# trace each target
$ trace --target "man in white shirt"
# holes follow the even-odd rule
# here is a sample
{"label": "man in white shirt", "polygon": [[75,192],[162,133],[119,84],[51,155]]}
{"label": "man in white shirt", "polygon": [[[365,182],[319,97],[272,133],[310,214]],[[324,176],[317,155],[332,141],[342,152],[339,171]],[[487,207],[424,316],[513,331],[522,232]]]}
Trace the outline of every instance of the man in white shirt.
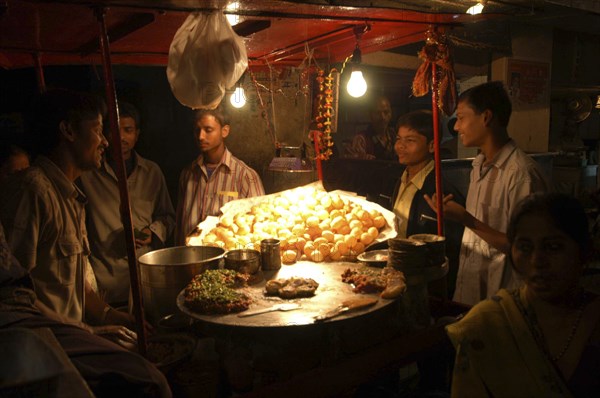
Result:
{"label": "man in white shirt", "polygon": [[[466,227],[462,241],[459,267],[454,300],[463,303],[473,305],[493,295],[501,288],[516,287],[519,282],[507,263],[506,255],[509,251],[509,244],[506,235],[507,225],[512,211],[517,203],[523,198],[534,192],[548,190],[548,185],[542,171],[534,161],[516,146],[515,142],[508,136],[507,128],[512,110],[510,100],[502,82],[488,82],[465,91],[460,95],[457,110],[457,120],[455,127],[464,146],[469,147],[479,147],[481,153],[474,159],[465,209],[454,201],[451,196],[444,197],[444,214],[447,219],[461,223]],[[426,197],[431,207],[436,208],[435,198]]]}

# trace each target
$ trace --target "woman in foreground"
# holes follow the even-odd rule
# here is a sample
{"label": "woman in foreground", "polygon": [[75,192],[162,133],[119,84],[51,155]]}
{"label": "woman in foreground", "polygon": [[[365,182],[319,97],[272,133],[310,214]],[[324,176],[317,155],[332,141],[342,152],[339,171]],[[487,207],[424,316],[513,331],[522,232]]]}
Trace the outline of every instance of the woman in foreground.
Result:
{"label": "woman in foreground", "polygon": [[582,289],[579,283],[591,247],[587,219],[582,207],[576,199],[562,194],[535,194],[524,199],[514,211],[507,232],[511,248],[511,263],[524,282],[521,288],[513,291],[501,290],[493,297],[476,305],[462,320],[447,327],[448,334],[457,351],[452,384],[452,397],[600,397],[600,298]]}

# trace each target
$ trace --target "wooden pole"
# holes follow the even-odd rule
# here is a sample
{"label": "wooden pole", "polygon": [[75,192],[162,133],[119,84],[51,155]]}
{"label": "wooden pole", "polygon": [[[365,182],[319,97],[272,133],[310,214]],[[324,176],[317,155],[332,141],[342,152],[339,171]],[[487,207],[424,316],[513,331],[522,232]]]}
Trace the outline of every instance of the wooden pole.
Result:
{"label": "wooden pole", "polygon": [[434,152],[435,174],[437,205],[438,212],[437,215],[437,221],[438,235],[443,236],[444,234],[443,207],[443,192],[441,174],[440,140],[439,121],[438,94],[438,89],[437,68],[436,64],[432,61],[432,107],[433,119],[434,141]]}
{"label": "wooden pole", "polygon": [[134,314],[136,321],[138,340],[138,348],[141,355],[146,355],[147,343],[142,299],[139,279],[139,270],[136,253],[127,181],[127,177],[121,147],[121,138],[118,120],[118,106],[110,56],[109,41],[107,33],[105,17],[106,8],[98,8],[96,12],[101,31],[100,38],[107,104],[108,105],[112,154],[116,164],[116,172],[120,194],[120,212],[125,234],[133,303]]}

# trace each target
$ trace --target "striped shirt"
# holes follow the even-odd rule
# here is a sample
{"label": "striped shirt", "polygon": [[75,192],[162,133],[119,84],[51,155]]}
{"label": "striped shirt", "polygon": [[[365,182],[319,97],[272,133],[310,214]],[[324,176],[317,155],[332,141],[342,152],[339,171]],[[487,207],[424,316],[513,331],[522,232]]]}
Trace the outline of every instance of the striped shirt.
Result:
{"label": "striped shirt", "polygon": [[236,199],[260,196],[265,194],[261,180],[257,172],[232,155],[230,151],[226,148],[222,159],[209,177],[202,154],[181,172],[179,183],[177,213],[177,219],[175,237],[177,245],[185,245],[185,238],[208,216],[218,216],[220,209],[225,203]]}

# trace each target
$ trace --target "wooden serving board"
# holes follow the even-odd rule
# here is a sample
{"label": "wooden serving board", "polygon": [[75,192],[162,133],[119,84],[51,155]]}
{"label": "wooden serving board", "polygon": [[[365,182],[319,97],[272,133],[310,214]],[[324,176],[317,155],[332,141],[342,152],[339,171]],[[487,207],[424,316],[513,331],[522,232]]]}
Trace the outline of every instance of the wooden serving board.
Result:
{"label": "wooden serving board", "polygon": [[[302,308],[286,312],[278,311],[247,317],[237,317],[238,313],[222,315],[205,315],[196,313],[185,306],[183,299],[184,290],[177,296],[177,305],[181,311],[198,320],[216,324],[243,327],[282,327],[314,324],[315,317],[334,309],[347,300],[362,296],[379,298],[377,303],[372,306],[347,312],[324,322],[339,322],[376,311],[394,302],[394,300],[381,299],[377,294],[358,294],[353,292],[350,284],[342,282],[341,275],[347,268],[356,269],[366,267],[365,265],[349,262],[316,263],[308,261],[301,261],[292,265],[283,265],[279,271],[264,271],[265,280],[241,289],[253,299],[249,310],[256,310],[269,307],[284,302],[298,302]],[[266,280],[280,278],[288,278],[293,276],[311,278],[318,282],[319,286],[314,297],[288,300],[264,295]]]}

